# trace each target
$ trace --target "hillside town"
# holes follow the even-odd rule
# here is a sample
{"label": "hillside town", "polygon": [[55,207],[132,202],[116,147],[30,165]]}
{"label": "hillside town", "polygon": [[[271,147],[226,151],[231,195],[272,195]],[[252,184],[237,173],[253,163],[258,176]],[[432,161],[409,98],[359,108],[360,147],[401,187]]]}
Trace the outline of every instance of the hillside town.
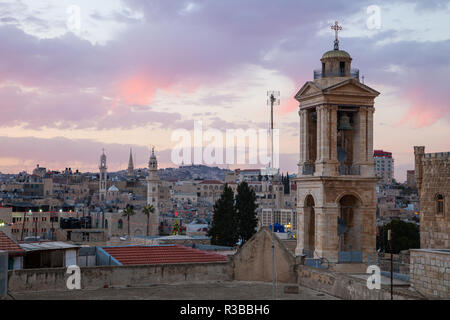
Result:
{"label": "hillside town", "polygon": [[[241,96],[247,95],[263,81],[292,82],[293,93],[282,99],[278,90],[265,91],[266,109],[253,109],[253,103],[242,103],[235,90],[242,87],[241,63],[236,69],[225,70],[228,54],[219,68],[216,48],[205,58],[196,57],[197,38],[176,38],[164,53],[147,46],[144,35],[153,31],[153,24],[127,35],[126,41],[137,41],[134,50],[118,45],[109,50],[110,42],[75,42],[83,33],[71,35],[64,43],[79,55],[100,48],[88,58],[96,57],[80,76],[59,87],[60,73],[42,72],[38,78],[55,86],[56,103],[46,99],[44,111],[25,123],[9,120],[15,127],[0,137],[4,156],[0,156],[0,300],[223,300],[450,300],[450,154],[448,141],[434,141],[424,128],[434,121],[440,125],[448,120],[429,111],[418,113],[418,103],[400,120],[400,112],[391,107],[401,101],[393,92],[401,91],[386,80],[404,68],[393,64],[374,71],[366,38],[347,35],[338,21],[328,25],[325,30],[334,32],[334,41],[322,35],[323,26],[308,26],[315,31],[312,61],[306,59],[285,74],[269,69],[279,65],[271,57],[286,49],[281,58],[288,59],[301,38],[290,44],[284,37],[261,57],[260,66],[249,64],[245,80],[248,84]],[[128,4],[143,16],[115,10],[104,16],[92,11],[88,19],[101,21],[120,16],[123,24],[159,23],[164,11],[175,11],[180,24],[193,23],[196,36],[203,19],[189,18],[210,7],[191,3],[180,8],[173,4],[139,6],[133,1]],[[19,83],[14,77],[4,83],[0,76],[0,103],[21,94],[37,95],[19,99],[30,104],[16,116],[24,119],[35,108],[34,101],[49,91]],[[202,305],[164,308],[165,317],[217,315],[221,310],[207,307]],[[274,304],[242,304],[234,314],[228,304],[221,307],[226,314],[275,316]],[[41,37],[30,46],[48,45],[32,56],[36,65],[54,50],[59,38]],[[114,73],[93,81],[97,74],[116,67],[110,50],[128,62],[120,70],[124,75],[113,84]],[[46,112],[47,105],[56,105],[80,123],[73,123]],[[238,28],[224,38],[236,40],[255,30]],[[152,53],[159,57],[147,68],[134,68],[133,63],[145,65]],[[227,85],[215,79],[218,74],[233,74]],[[388,72],[391,76],[369,81],[362,72],[372,76]],[[202,68],[201,63],[210,64],[202,76],[188,76]],[[71,99],[59,90],[77,93],[84,98]],[[416,121],[414,130],[398,128],[409,121]],[[8,116],[13,113],[13,102],[4,103]],[[170,47],[186,40],[182,51]],[[404,91],[415,97],[417,85]],[[185,59],[196,59],[189,72]],[[223,115],[210,111],[218,104]],[[2,95],[4,86],[17,86]],[[207,111],[193,112],[202,103]],[[207,40],[208,49],[220,44]],[[158,45],[169,45],[157,35]],[[391,138],[393,129],[403,133]],[[390,140],[401,139],[397,148]],[[176,160],[180,150],[186,158]],[[246,14],[254,16],[253,5]],[[198,123],[205,126],[198,135]],[[11,155],[22,147],[20,156]],[[246,40],[239,45],[248,50]],[[72,89],[80,81],[84,87]],[[3,19],[0,15],[0,39]],[[392,116],[390,124],[382,122]]]}

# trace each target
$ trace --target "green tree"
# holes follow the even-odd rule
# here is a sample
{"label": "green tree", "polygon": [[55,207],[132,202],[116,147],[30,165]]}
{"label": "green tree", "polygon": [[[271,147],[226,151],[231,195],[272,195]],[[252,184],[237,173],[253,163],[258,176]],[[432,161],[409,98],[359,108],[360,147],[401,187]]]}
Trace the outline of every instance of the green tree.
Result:
{"label": "green tree", "polygon": [[135,213],[135,212],[132,205],[127,204],[127,205],[122,215],[123,217],[127,217],[128,231],[128,235],[130,238],[130,217],[134,215]]}
{"label": "green tree", "polygon": [[237,224],[236,213],[234,205],[234,195],[232,189],[225,183],[224,189],[219,199],[215,203],[213,209],[213,221],[207,235],[211,237],[211,244],[229,246],[235,246],[238,239]]}
{"label": "green tree", "polygon": [[151,214],[155,213],[155,209],[153,205],[149,204],[143,209],[143,213],[147,216],[147,236],[149,236],[149,232],[150,218]]}
{"label": "green tree", "polygon": [[257,223],[257,217],[256,210],[258,206],[256,203],[256,195],[253,189],[248,186],[247,182],[244,181],[238,185],[236,198],[235,205],[237,217],[237,223],[238,237],[242,240],[241,247],[245,242],[249,240],[256,231]]}
{"label": "green tree", "polygon": [[406,250],[416,248],[420,248],[420,239],[419,228],[416,224],[395,219],[390,222],[379,229],[379,234],[377,237],[377,249],[380,249],[385,252],[390,252],[390,244],[387,238],[388,234],[388,230],[391,230],[391,234],[392,248],[393,253],[398,253],[403,250]]}

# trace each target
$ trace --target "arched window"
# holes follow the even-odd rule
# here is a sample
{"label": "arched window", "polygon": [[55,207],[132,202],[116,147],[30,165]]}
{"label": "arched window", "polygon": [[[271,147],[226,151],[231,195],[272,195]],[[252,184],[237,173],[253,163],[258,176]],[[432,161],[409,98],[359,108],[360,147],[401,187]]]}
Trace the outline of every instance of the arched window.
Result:
{"label": "arched window", "polygon": [[123,227],[123,223],[122,219],[119,219],[118,222],[118,229],[122,229]]}
{"label": "arched window", "polygon": [[444,212],[444,196],[442,194],[438,194],[436,197],[436,213],[440,215],[442,215]]}

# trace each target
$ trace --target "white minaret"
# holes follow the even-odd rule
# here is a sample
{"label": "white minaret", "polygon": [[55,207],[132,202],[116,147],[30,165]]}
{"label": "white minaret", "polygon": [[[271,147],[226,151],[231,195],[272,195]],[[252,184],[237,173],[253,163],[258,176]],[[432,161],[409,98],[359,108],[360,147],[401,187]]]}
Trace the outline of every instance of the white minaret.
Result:
{"label": "white minaret", "polygon": [[100,170],[99,189],[99,198],[100,202],[104,202],[106,199],[106,194],[107,188],[106,190],[107,182],[107,171],[106,160],[106,156],[103,149],[103,152],[100,158],[100,164],[99,168]]}
{"label": "white minaret", "polygon": [[150,235],[158,235],[159,219],[158,196],[159,198],[159,177],[157,171],[158,170],[157,165],[157,161],[156,157],[154,153],[154,148],[152,148],[152,152],[149,161],[149,173],[147,179],[147,204],[151,204],[155,208],[155,212],[150,219],[151,226],[150,227]]}

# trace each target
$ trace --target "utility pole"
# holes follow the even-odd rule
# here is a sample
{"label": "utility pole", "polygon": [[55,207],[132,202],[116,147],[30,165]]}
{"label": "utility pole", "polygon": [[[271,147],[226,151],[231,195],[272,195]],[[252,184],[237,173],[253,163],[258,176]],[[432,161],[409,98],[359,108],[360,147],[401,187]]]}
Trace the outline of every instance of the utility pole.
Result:
{"label": "utility pole", "polygon": [[276,301],[276,295],[275,272],[275,243],[274,239],[275,235],[274,230],[275,216],[274,212],[275,208],[274,203],[274,195],[273,191],[274,185],[273,186],[274,162],[274,154],[273,123],[273,106],[280,104],[280,91],[267,91],[267,104],[271,106],[270,113],[270,124],[271,146],[271,161],[269,166],[268,181],[268,185],[270,190],[271,198],[271,203],[272,211],[271,209],[272,219],[272,280],[272,299]]}
{"label": "utility pole", "polygon": [[273,135],[273,106],[276,105],[280,105],[280,91],[267,91],[267,96],[269,97],[267,100],[267,104],[271,106],[270,115],[270,125],[271,145],[271,160],[269,168],[271,170],[270,174],[272,174],[272,172],[274,164],[274,151],[273,144],[274,146]]}
{"label": "utility pole", "polygon": [[390,282],[391,300],[393,300],[393,257],[392,244],[391,233],[391,229],[389,229],[388,232],[388,239],[390,246],[391,257],[390,266],[391,271],[390,274]]}

